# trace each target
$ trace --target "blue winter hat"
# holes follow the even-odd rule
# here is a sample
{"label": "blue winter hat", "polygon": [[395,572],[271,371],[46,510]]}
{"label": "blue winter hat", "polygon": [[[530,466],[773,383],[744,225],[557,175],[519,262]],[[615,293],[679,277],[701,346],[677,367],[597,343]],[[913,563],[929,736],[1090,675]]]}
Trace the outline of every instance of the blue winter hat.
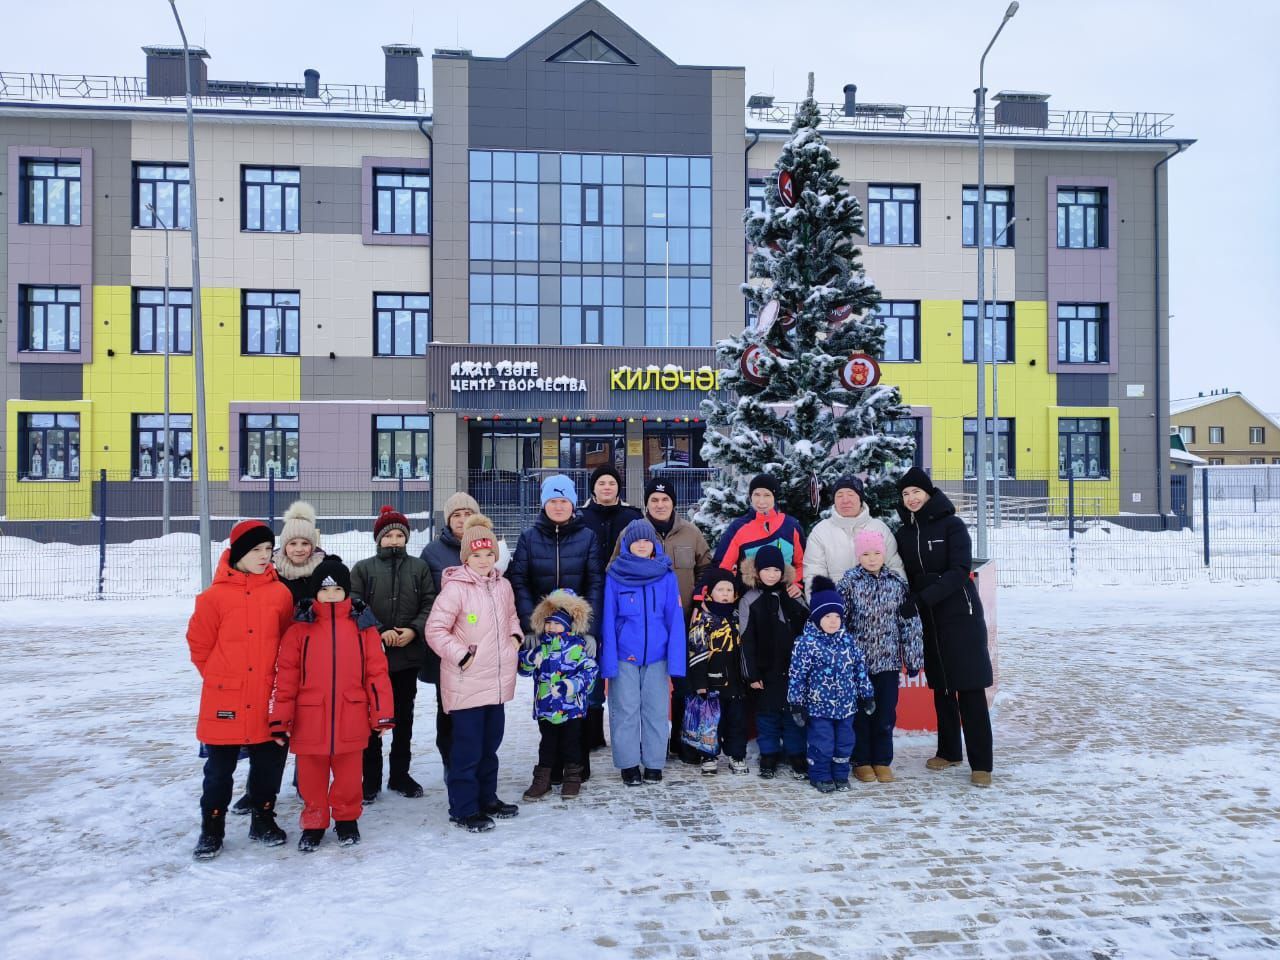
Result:
{"label": "blue winter hat", "polygon": [[558,474],[547,477],[542,483],[540,493],[540,504],[544,508],[549,500],[561,498],[568,500],[575,506],[578,502],[577,492],[573,481],[569,476]]}
{"label": "blue winter hat", "polygon": [[546,618],[546,623],[555,622],[561,624],[566,632],[572,632],[572,615],[568,612],[562,609],[558,609]]}
{"label": "blue winter hat", "polygon": [[840,614],[843,618],[843,605],[841,597],[835,588],[835,584],[828,578],[821,576],[815,576],[812,583],[810,621],[817,626],[820,622],[827,614],[834,613]]}
{"label": "blue winter hat", "polygon": [[631,544],[640,540],[648,540],[655,546],[655,554],[659,551],[660,543],[656,529],[649,520],[641,518],[631,521],[623,531],[621,535],[621,552],[629,552]]}

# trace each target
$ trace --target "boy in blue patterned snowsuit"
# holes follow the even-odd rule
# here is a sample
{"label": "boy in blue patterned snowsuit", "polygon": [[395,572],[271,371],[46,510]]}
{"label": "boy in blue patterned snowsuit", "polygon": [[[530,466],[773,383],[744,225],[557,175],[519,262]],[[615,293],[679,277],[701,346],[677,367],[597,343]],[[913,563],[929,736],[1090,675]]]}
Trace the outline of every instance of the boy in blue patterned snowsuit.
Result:
{"label": "boy in blue patterned snowsuit", "polygon": [[824,577],[815,577],[813,583],[810,618],[794,647],[788,683],[788,700],[796,722],[806,727],[810,784],[822,793],[849,789],[850,762],[854,744],[853,716],[860,709],[869,715],[875,710],[874,690],[869,679],[864,660],[853,637],[844,627],[842,617],[843,605],[832,581]]}

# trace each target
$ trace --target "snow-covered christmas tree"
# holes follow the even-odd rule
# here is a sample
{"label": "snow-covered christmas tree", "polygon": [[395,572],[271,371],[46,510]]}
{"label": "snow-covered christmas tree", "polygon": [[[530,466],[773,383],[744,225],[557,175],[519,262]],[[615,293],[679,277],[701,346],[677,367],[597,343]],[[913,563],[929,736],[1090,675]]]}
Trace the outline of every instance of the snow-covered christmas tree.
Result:
{"label": "snow-covered christmas tree", "polygon": [[912,437],[887,431],[890,420],[908,415],[896,386],[866,385],[876,369],[864,357],[880,358],[884,345],[884,325],[874,312],[880,294],[865,276],[855,238],[862,233],[862,214],[818,128],[821,120],[809,74],[808,94],[791,125],[791,136],[767,182],[763,212],[745,212],[746,235],[752,247],[749,282],[742,289],[752,308],[753,322],[739,335],[717,343],[723,393],[702,403],[708,426],[702,450],[705,461],[722,472],[721,483],[707,484],[693,519],[711,536],[717,536],[731,520],[748,512],[747,483],[758,472],[775,476],[781,487],[779,508],[796,518],[807,532],[819,518],[821,493],[845,473],[863,476],[870,506],[887,520],[897,499],[893,484],[915,452]]}

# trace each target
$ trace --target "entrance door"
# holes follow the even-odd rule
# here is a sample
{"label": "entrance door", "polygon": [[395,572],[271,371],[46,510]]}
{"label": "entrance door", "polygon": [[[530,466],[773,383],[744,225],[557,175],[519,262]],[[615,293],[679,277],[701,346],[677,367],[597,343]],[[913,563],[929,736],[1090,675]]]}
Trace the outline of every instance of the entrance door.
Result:
{"label": "entrance door", "polygon": [[625,425],[614,423],[574,423],[560,425],[559,468],[575,480],[581,500],[585,503],[592,493],[586,486],[590,473],[600,466],[612,465],[623,479],[625,484],[626,462]]}
{"label": "entrance door", "polygon": [[657,477],[665,478],[675,486],[678,504],[687,508],[702,497],[702,483],[708,479],[710,474],[701,455],[704,429],[703,425],[673,424],[646,424],[644,428],[644,467],[646,479]]}
{"label": "entrance door", "polygon": [[478,424],[469,427],[468,446],[468,474],[465,489],[479,504],[483,512],[499,526],[513,525],[518,530],[524,526],[531,496],[536,501],[536,489],[530,493],[531,473],[539,464],[540,427],[533,425]]}

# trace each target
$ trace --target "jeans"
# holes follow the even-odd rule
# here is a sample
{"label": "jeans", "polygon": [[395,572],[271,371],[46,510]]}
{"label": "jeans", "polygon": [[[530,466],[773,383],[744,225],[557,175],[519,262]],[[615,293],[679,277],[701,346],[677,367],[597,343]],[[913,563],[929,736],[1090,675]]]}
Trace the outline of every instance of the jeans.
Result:
{"label": "jeans", "polygon": [[807,724],[807,752],[810,782],[815,784],[826,782],[848,782],[850,773],[850,760],[854,742],[853,717],[839,719],[810,717]]}
{"label": "jeans", "polygon": [[[389,769],[389,782],[409,773],[415,701],[417,689],[417,667],[389,672],[393,694],[395,714],[395,726],[391,734],[391,743]],[[363,755],[363,786],[365,791],[375,792],[381,789],[383,768],[382,739],[378,732],[373,731]]]}
{"label": "jeans", "polygon": [[718,730],[722,754],[738,761],[746,760],[746,700],[741,697],[732,698],[723,693],[720,698],[721,715]]}
{"label": "jeans", "polygon": [[453,711],[453,738],[447,784],[450,818],[461,819],[479,812],[481,807],[491,804],[497,799],[496,789],[499,764],[497,752],[503,738],[505,723],[505,711],[502,703]]}
{"label": "jeans", "polygon": [[557,724],[544,719],[538,719],[540,738],[538,757],[538,766],[549,768],[577,764],[581,755],[582,731],[585,721],[582,717],[568,720]]}
{"label": "jeans", "polygon": [[618,676],[609,679],[608,690],[611,746],[615,768],[623,770],[642,765],[647,769],[662,770],[665,764],[668,740],[668,724],[669,682],[665,660],[642,666],[627,662],[618,663]]}
{"label": "jeans", "polygon": [[938,723],[938,744],[937,755],[948,760],[959,761],[963,758],[961,751],[961,736],[962,732],[971,770],[991,772],[993,765],[993,738],[985,691],[980,689],[954,692],[934,691],[934,702]]}
{"label": "jeans", "polygon": [[900,673],[896,671],[884,671],[870,675],[875,694],[875,711],[869,717],[860,710],[854,716],[855,741],[853,755],[854,766],[873,765],[890,766],[893,759],[893,740],[899,691]]}
{"label": "jeans", "polygon": [[361,755],[358,750],[334,755],[325,754],[296,756],[296,766],[299,776],[299,786],[304,805],[299,822],[303,829],[327,829],[330,823],[330,812],[334,821],[356,821],[362,813],[361,778]]}
{"label": "jeans", "polygon": [[795,723],[790,710],[778,711],[759,711],[756,716],[758,746],[762,757],[782,753],[789,757],[804,754],[806,750],[806,740],[805,729]]}
{"label": "jeans", "polygon": [[247,750],[250,763],[247,793],[255,809],[266,803],[274,804],[280,789],[287,756],[287,749],[269,740],[264,742],[250,745],[206,745],[207,758],[205,763],[201,804],[202,813],[207,815],[217,810],[225,813],[231,801],[233,789],[233,777],[242,749]]}

